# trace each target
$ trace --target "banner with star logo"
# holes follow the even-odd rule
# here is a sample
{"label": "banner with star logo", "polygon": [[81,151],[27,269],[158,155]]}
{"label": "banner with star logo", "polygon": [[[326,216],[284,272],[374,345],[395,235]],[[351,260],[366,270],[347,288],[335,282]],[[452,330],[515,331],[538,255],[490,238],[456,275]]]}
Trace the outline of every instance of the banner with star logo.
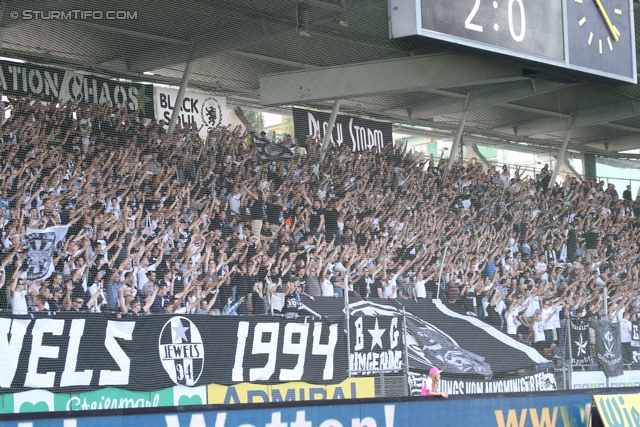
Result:
{"label": "banner with star logo", "polygon": [[0,90],[6,96],[43,96],[44,100],[65,102],[70,101],[93,103],[104,105],[109,102],[112,107],[127,108],[130,113],[139,110],[139,118],[154,118],[153,89],[152,85],[106,78],[83,74],[72,71],[40,66],[31,64],[20,64],[8,61],[0,61]]}
{"label": "banner with star logo", "polygon": [[592,364],[593,360],[591,353],[589,341],[589,323],[585,320],[572,317],[570,327],[571,327],[570,336],[571,337],[572,365],[577,366],[588,365]]}
{"label": "banner with star logo", "polygon": [[350,317],[350,359],[352,372],[366,375],[381,372],[400,372],[406,368],[405,355],[405,348],[403,326],[403,318],[399,316],[378,317],[364,316],[363,315]]}

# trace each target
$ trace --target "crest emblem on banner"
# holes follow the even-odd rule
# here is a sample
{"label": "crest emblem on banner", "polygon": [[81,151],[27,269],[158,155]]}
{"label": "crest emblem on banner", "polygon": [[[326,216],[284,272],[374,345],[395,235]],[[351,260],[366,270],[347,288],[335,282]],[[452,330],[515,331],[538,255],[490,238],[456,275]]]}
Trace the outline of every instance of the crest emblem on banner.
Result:
{"label": "crest emblem on banner", "polygon": [[165,370],[174,383],[178,385],[194,386],[198,381],[202,373],[204,365],[204,348],[200,333],[195,324],[185,317],[180,316],[172,318],[166,322],[161,332],[159,340],[159,349],[160,359]]}
{"label": "crest emblem on banner", "polygon": [[49,272],[53,259],[53,253],[56,241],[56,234],[53,232],[45,232],[41,233],[36,233],[29,235],[29,240],[27,279],[30,280],[39,280],[45,278]]}
{"label": "crest emblem on banner", "polygon": [[604,339],[604,343],[606,350],[605,357],[612,358],[616,357],[615,356],[614,352],[613,354],[614,344],[614,338],[610,330],[607,330],[603,337]]}
{"label": "crest emblem on banner", "polygon": [[205,100],[202,105],[201,110],[201,117],[204,124],[209,128],[213,128],[218,126],[222,124],[223,115],[221,107],[216,98],[210,97]]}

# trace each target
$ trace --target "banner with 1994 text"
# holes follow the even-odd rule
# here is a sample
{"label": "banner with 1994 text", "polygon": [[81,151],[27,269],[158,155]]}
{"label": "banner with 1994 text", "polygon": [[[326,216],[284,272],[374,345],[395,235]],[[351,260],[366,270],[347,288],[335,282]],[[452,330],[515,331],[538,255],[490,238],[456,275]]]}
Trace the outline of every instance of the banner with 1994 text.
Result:
{"label": "banner with 1994 text", "polygon": [[52,391],[76,392],[115,387],[136,391],[151,391],[176,386],[197,387],[211,384],[232,385],[246,382],[271,384],[300,381],[315,384],[339,383],[347,378],[347,356],[346,341],[337,337],[344,327],[340,322],[318,321],[286,321],[282,319],[197,316],[140,316],[118,320],[98,315],[60,315],[54,316],[0,316],[0,393],[11,393],[34,389],[46,389]]}

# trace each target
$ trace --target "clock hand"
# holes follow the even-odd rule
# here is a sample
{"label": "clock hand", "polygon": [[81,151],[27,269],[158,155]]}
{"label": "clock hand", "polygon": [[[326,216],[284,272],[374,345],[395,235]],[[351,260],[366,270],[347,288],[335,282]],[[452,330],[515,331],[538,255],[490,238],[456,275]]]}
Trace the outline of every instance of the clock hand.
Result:
{"label": "clock hand", "polygon": [[619,36],[617,32],[615,27],[613,25],[601,2],[601,0],[595,0],[596,3],[605,20],[608,27],[615,40],[615,41],[619,41]]}

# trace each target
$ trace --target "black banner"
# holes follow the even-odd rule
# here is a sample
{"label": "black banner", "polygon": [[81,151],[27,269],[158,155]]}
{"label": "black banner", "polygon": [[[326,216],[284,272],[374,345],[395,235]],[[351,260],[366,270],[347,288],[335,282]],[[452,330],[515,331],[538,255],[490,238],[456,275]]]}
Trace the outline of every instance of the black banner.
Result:
{"label": "black banner", "polygon": [[631,353],[632,369],[640,369],[640,321],[633,321],[632,324],[632,333],[630,345],[631,349]]}
{"label": "black banner", "polygon": [[[346,143],[353,152],[368,151],[380,152],[386,144],[392,144],[393,140],[392,127],[391,123],[380,122],[348,116],[338,115],[335,124],[331,137],[331,142],[339,146]],[[314,135],[318,132],[322,141],[328,127],[330,114],[322,112],[293,108],[293,113],[295,136],[299,143],[304,143],[308,137]]]}
{"label": "black banner", "polygon": [[45,99],[64,101],[73,100],[103,105],[108,101],[114,106],[120,108],[125,105],[130,112],[140,109],[139,116],[145,118],[154,118],[153,86],[144,84],[120,81],[78,73],[71,71],[39,66],[31,64],[22,64],[0,60],[0,86],[3,93],[10,96],[36,96],[43,95]]}
{"label": "black banner", "polygon": [[[549,362],[533,348],[517,341],[483,322],[469,316],[460,315],[449,310],[442,304],[426,300],[417,304],[412,301],[391,301],[387,299],[373,298],[369,301],[354,297],[350,299],[351,316],[403,316],[402,304],[406,310],[407,326],[407,350],[409,361],[409,366],[412,370],[428,372],[434,366],[449,374],[473,375],[485,377],[533,367],[537,364]],[[317,298],[314,302],[302,296],[303,303],[314,312],[331,318],[343,316],[344,302],[334,298]]]}
{"label": "black banner", "polygon": [[350,348],[351,368],[353,372],[365,374],[374,374],[381,371],[388,372],[397,372],[403,370],[405,366],[403,322],[401,317],[395,316],[378,317],[366,316],[351,316],[350,321]]}
{"label": "black banner", "polygon": [[317,321],[296,321],[273,318],[212,317],[201,315],[179,316],[143,316],[114,321],[102,315],[69,316],[40,317],[16,316],[0,317],[0,393],[16,392],[28,389],[48,389],[54,391],[81,391],[113,386],[138,391],[152,391],[176,385],[197,386],[212,384],[231,385],[245,382],[270,384],[299,381],[316,384],[339,383],[347,378],[347,355],[346,340],[338,338],[345,325],[339,322]]}
{"label": "black banner", "polygon": [[630,344],[632,348],[636,349],[640,349],[640,321],[633,321],[632,324],[632,335]]}
{"label": "black banner", "polygon": [[589,325],[588,321],[576,318],[572,318],[570,324],[571,329],[570,333],[571,341],[572,360],[571,362],[573,366],[589,365],[593,363],[593,359],[590,354],[589,331]]}
{"label": "black banner", "polygon": [[605,319],[601,319],[594,322],[595,326],[596,342],[595,346],[596,352],[596,359],[606,376],[611,377],[618,376],[623,374],[622,351],[620,329],[620,323],[612,324]]}

